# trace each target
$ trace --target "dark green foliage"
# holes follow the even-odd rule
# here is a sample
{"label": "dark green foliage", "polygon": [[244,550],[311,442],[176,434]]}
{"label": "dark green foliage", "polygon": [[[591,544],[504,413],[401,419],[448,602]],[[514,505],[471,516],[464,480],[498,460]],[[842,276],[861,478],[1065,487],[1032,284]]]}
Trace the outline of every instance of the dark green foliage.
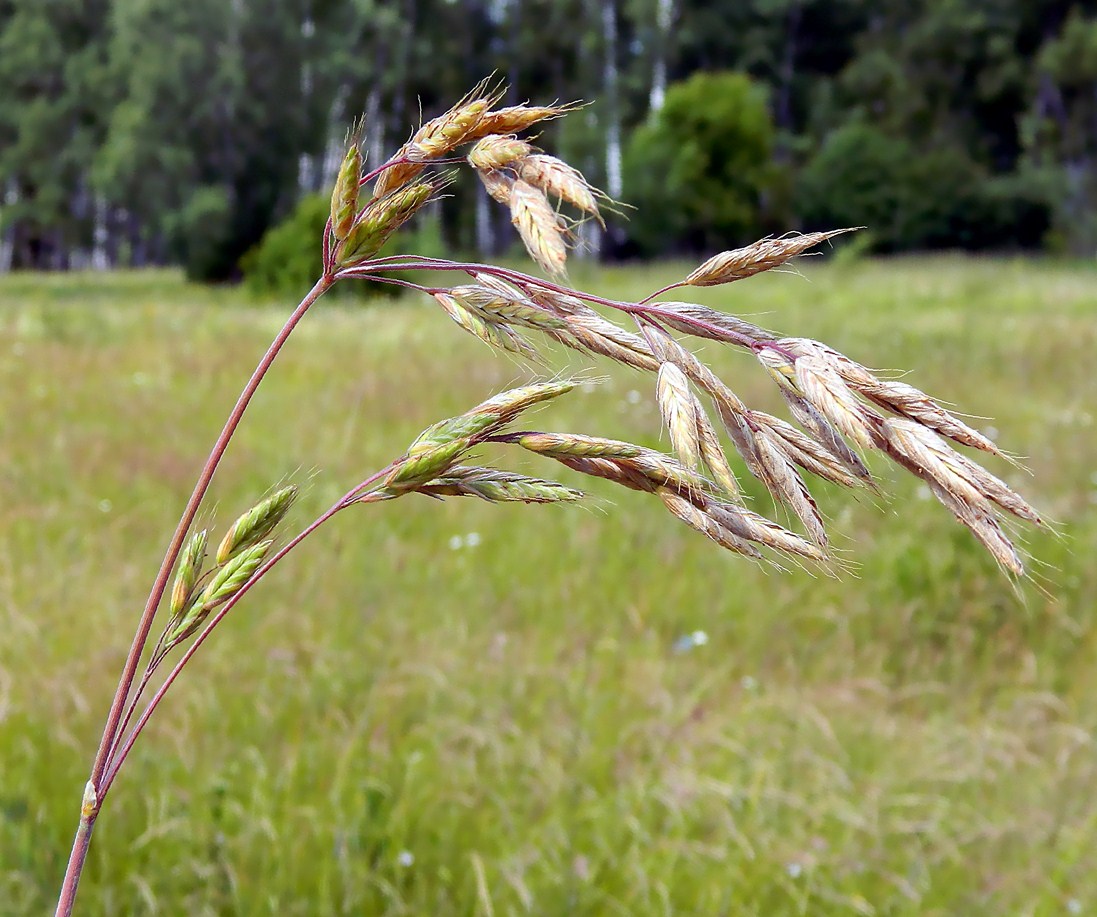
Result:
{"label": "dark green foliage", "polygon": [[[322,193],[305,197],[287,217],[268,231],[260,242],[241,259],[240,264],[246,286],[256,295],[286,298],[301,297],[319,278],[321,267],[321,242],[330,207],[330,198]],[[420,225],[413,231],[406,230],[396,233],[383,249],[382,254],[412,253],[429,257],[439,257],[445,254],[438,222],[428,216],[420,217]],[[338,285],[333,293],[345,295],[394,296],[401,289],[393,285],[354,279]],[[403,279],[413,279],[404,274],[399,274]]]}
{"label": "dark green foliage", "polygon": [[673,249],[698,252],[748,240],[759,233],[763,220],[765,191],[774,186],[778,173],[772,161],[774,129],[767,105],[765,88],[741,73],[699,74],[669,88],[663,109],[633,133],[626,156],[624,196],[636,208],[628,233],[646,254]]}
{"label": "dark green foliage", "polygon": [[[605,252],[616,252],[623,232],[646,255],[705,249],[793,226],[795,214],[865,213],[881,248],[1026,247],[1043,243],[1085,254],[1097,250],[1097,4],[1091,0],[749,0],[722,5],[693,0],[540,0],[500,3],[473,0],[237,0],[0,0],[0,268],[182,263],[193,279],[237,279],[240,259],[304,195],[323,191],[349,125],[359,118],[370,167],[378,165],[415,127],[492,71],[511,85],[504,102],[587,99],[589,109],[545,126],[538,143],[582,169],[595,184],[617,193],[621,148],[627,152],[624,198],[640,207],[627,226],[612,222]],[[866,150],[863,163],[884,171],[902,163],[902,184],[919,188],[913,197],[846,170],[861,203],[848,207],[819,199],[817,154],[850,125],[869,125],[897,148]],[[479,242],[500,251],[512,237],[504,211],[478,209],[467,181],[443,210],[444,236],[452,251]],[[728,70],[750,75],[755,90],[724,86]],[[683,86],[697,86],[685,107],[675,101]],[[686,142],[664,126],[678,120]],[[810,190],[813,200],[800,202],[797,188]],[[714,126],[738,124],[725,138]]]}
{"label": "dark green foliage", "polygon": [[1047,207],[1036,189],[1014,177],[992,178],[962,150],[954,147],[922,150],[909,141],[891,136],[872,126],[854,122],[833,133],[804,168],[798,182],[796,199],[806,230],[852,225],[869,227],[877,251],[890,252],[952,247],[972,249],[999,248],[1031,248],[1039,245],[1048,226]]}

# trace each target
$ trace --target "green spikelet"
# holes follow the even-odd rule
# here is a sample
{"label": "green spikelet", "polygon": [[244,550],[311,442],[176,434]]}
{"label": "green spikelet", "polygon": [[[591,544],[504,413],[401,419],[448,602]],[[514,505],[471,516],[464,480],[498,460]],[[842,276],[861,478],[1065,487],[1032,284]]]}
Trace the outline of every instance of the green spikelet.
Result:
{"label": "green spikelet", "polygon": [[236,520],[224,537],[217,550],[216,563],[223,564],[241,551],[254,545],[266,537],[282,519],[292,505],[297,495],[297,488],[291,485],[280,490],[259,503]]}

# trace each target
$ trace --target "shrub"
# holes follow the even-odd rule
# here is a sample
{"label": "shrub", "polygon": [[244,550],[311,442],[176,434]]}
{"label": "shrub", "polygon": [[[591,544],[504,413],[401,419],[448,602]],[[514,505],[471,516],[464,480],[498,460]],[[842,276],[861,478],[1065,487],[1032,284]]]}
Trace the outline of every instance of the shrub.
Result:
{"label": "shrub", "polygon": [[624,192],[626,200],[638,208],[629,225],[630,238],[643,252],[652,253],[671,248],[692,251],[716,249],[758,234],[763,222],[763,199],[779,173],[771,161],[775,130],[768,111],[765,89],[742,73],[700,73],[669,88],[663,109],[633,133],[626,150],[624,168]]}
{"label": "shrub", "polygon": [[938,248],[989,249],[1039,247],[1049,224],[1048,208],[1037,188],[1015,176],[992,177],[964,151],[948,147],[922,151],[906,139],[892,137],[865,123],[850,123],[832,134],[799,175],[797,194],[805,229],[826,225],[863,225],[872,231],[876,251],[891,252]]}

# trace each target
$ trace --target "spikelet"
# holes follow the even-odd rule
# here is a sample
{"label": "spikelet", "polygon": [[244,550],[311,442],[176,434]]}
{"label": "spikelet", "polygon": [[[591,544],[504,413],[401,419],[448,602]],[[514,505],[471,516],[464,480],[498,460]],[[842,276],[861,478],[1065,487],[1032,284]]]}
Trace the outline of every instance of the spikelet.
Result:
{"label": "spikelet", "polygon": [[824,548],[829,543],[818,506],[803,480],[785,453],[764,430],[758,430],[753,437],[754,451],[760,478],[773,496],[787,505],[801,521],[813,541]]}
{"label": "spikelet", "polygon": [[510,197],[511,220],[532,259],[547,272],[554,275],[564,275],[566,271],[566,259],[567,255],[563,228],[558,217],[543,191],[519,179],[512,184]]}
{"label": "spikelet", "polygon": [[391,235],[434,198],[437,192],[448,183],[448,176],[430,180],[416,182],[396,190],[384,197],[373,199],[368,203],[335,251],[335,261],[340,267],[352,266],[372,256],[384,245]]}
{"label": "spikelet", "polygon": [[[446,112],[424,123],[398,151],[393,157],[394,164],[381,173],[376,180],[374,197],[382,197],[416,177],[423,169],[423,163],[445,156],[463,143],[483,135],[477,132],[487,112],[501,97],[501,89],[490,89],[486,79]],[[493,133],[509,133],[505,131],[489,131]]]}
{"label": "spikelet", "polygon": [[697,337],[723,341],[744,338],[759,342],[776,340],[778,336],[767,330],[729,314],[696,304],[684,302],[660,302],[652,304],[661,322],[679,332]]}
{"label": "spikelet", "polygon": [[870,482],[863,477],[852,473],[844,461],[835,455],[821,443],[781,419],[760,411],[749,411],[749,417],[752,424],[767,434],[774,445],[781,450],[788,459],[813,474],[837,484],[848,487],[865,486]]}
{"label": "spikelet", "polygon": [[743,279],[780,266],[814,246],[830,238],[856,230],[848,228],[826,232],[818,232],[775,239],[763,239],[745,247],[720,253],[707,260],[687,276],[685,283],[695,286],[706,286],[717,285]]}
{"label": "spikelet", "polygon": [[709,502],[706,506],[707,511],[714,520],[729,531],[746,540],[786,553],[821,562],[826,560],[827,556],[821,548],[759,514],[737,505]]}
{"label": "spikelet", "polygon": [[192,535],[180,555],[170,600],[170,612],[173,618],[181,615],[189,602],[202,570],[208,542],[208,532],[203,530]]}
{"label": "spikelet", "polygon": [[877,436],[869,422],[882,419],[858,401],[853,393],[828,363],[817,357],[806,356],[795,359],[795,384],[806,400],[816,407],[842,434],[864,448],[871,449],[877,445]]}
{"label": "spikelet", "polygon": [[740,494],[738,482],[731,468],[716,431],[703,408],[698,401],[697,406],[697,433],[702,463],[719,486],[732,498],[738,498]]}
{"label": "spikelet", "polygon": [[489,323],[478,315],[460,305],[452,296],[445,292],[433,292],[433,298],[457,325],[493,348],[517,354],[528,359],[537,359],[538,354],[535,348],[519,334],[507,326]]}
{"label": "spikelet", "polygon": [[682,370],[672,363],[666,362],[659,367],[657,378],[657,400],[662,418],[670,436],[672,446],[684,465],[696,471],[700,461],[701,445],[699,441],[698,403],[689,386],[689,382]]}
{"label": "spikelet", "polygon": [[567,326],[565,320],[548,312],[521,295],[509,295],[501,289],[478,284],[453,287],[448,292],[458,304],[489,322],[497,324],[524,326],[542,330],[549,329],[559,330]]}
{"label": "spikelet", "polygon": [[169,649],[191,635],[200,627],[213,609],[225,603],[235,596],[261,565],[273,542],[266,540],[253,545],[236,554],[216,571],[200,595],[191,605],[186,612],[169,630],[166,637],[166,644]]}
{"label": "spikelet", "polygon": [[511,135],[491,134],[476,142],[467,156],[467,160],[473,168],[479,171],[488,171],[497,170],[530,156],[533,149],[530,144]]}
{"label": "spikelet", "polygon": [[534,106],[524,104],[497,109],[484,115],[467,139],[475,139],[492,134],[516,134],[540,122],[558,118],[581,107],[583,103],[575,102],[560,105]]}
{"label": "spikelet", "polygon": [[360,187],[359,183],[362,161],[361,154],[357,143],[352,143],[342,163],[332,192],[331,209],[331,231],[335,240],[342,241],[349,233],[357,215]]}
{"label": "spikelet", "polygon": [[748,540],[735,534],[689,500],[684,498],[674,491],[666,488],[658,488],[657,493],[670,513],[689,527],[701,533],[720,546],[735,553],[759,560],[763,556]]}
{"label": "spikelet", "polygon": [[434,480],[418,488],[418,492],[434,496],[472,496],[490,502],[557,503],[578,501],[584,497],[583,492],[552,481],[535,478],[490,468],[457,466],[448,470],[445,476]]}
{"label": "spikelet", "polygon": [[277,491],[237,518],[225,535],[216,552],[216,563],[221,566],[234,556],[256,544],[267,537],[284,517],[294,502],[298,492],[295,486],[291,485]]}
{"label": "spikelet", "polygon": [[521,159],[515,165],[519,178],[573,206],[595,218],[600,224],[605,225],[600,214],[596,198],[596,192],[579,171],[556,157],[542,154],[533,154]]}
{"label": "spikelet", "polygon": [[[964,524],[987,549],[1002,568],[1018,577],[1024,575],[1024,566],[1019,553],[1004,533],[993,513],[991,501],[1014,504],[1007,509],[1025,518],[1040,519],[1034,510],[1007,488],[1008,494],[996,493],[997,499],[986,496],[984,490],[997,488],[972,475],[969,468],[951,458],[949,453],[956,454],[933,432],[912,421],[900,418],[888,418],[880,424],[888,454],[901,465],[925,480],[934,496]],[[1017,505],[1014,498],[1024,505]]]}
{"label": "spikelet", "polygon": [[511,202],[515,179],[507,173],[495,170],[487,171],[477,170],[476,173],[488,193],[495,201],[509,207]]}

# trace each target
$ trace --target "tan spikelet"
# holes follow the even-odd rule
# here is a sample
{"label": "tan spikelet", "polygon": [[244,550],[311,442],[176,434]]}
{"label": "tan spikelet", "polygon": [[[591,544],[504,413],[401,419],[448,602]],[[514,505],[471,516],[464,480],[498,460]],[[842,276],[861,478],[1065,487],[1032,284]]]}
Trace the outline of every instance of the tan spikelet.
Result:
{"label": "tan spikelet", "polygon": [[871,473],[861,458],[849,445],[834,426],[809,402],[798,393],[783,386],[780,390],[794,417],[804,428],[816,442],[831,454],[853,475],[869,486],[875,486]]}
{"label": "tan spikelet", "polygon": [[815,475],[842,486],[851,487],[864,486],[868,484],[867,480],[850,472],[847,465],[822,444],[781,419],[760,411],[750,411],[749,416],[754,425],[763,429],[770,435],[771,442],[779,448],[789,460]]}
{"label": "tan spikelet", "polygon": [[794,366],[797,387],[807,401],[813,405],[846,437],[866,449],[874,448],[877,444],[877,436],[870,424],[883,419],[863,405],[828,363],[819,357],[805,356],[797,359]]}
{"label": "tan spikelet", "polygon": [[531,154],[515,163],[519,178],[592,216],[603,225],[596,198],[596,192],[579,171],[557,157],[541,154]]}
{"label": "tan spikelet", "polygon": [[521,105],[505,107],[488,112],[481,120],[468,139],[474,139],[491,134],[515,134],[527,129],[538,123],[560,117],[583,106],[581,101],[559,105],[541,106]]}
{"label": "tan spikelet", "polygon": [[954,516],[971,531],[1003,569],[1017,576],[1023,576],[1024,567],[1020,554],[1002,530],[993,513],[990,500],[965,470],[942,457],[941,449],[951,451],[936,434],[912,421],[901,419],[885,419],[881,426],[888,454],[900,464],[924,480],[938,500],[953,512]]}
{"label": "tan spikelet", "polygon": [[431,294],[436,301],[455,323],[466,331],[492,347],[520,355],[529,359],[538,360],[538,354],[535,348],[519,334],[509,327],[489,323],[479,316],[458,304],[452,296],[443,292]]}
{"label": "tan spikelet", "polygon": [[548,273],[556,275],[565,275],[567,253],[564,237],[564,230],[558,217],[543,191],[519,179],[512,184],[510,200],[511,220],[531,257],[538,264]]}
{"label": "tan spikelet", "polygon": [[478,171],[476,173],[489,195],[499,203],[509,207],[511,203],[513,187],[515,179],[507,173],[499,171]]}
{"label": "tan spikelet", "polygon": [[994,442],[958,419],[940,406],[924,392],[906,383],[880,379],[867,368],[825,344],[807,339],[790,338],[779,341],[780,345],[796,353],[816,355],[826,360],[850,387],[868,399],[893,412],[910,418],[957,442],[1000,457],[1005,457]]}
{"label": "tan spikelet", "polygon": [[699,402],[697,408],[698,427],[697,431],[701,461],[716,483],[732,498],[740,498],[740,489],[736,478],[731,468],[714,426]]}
{"label": "tan spikelet", "polygon": [[508,296],[500,289],[479,284],[471,284],[453,287],[448,291],[458,304],[493,324],[524,326],[539,329],[563,329],[566,325],[565,319],[551,314],[522,295]]}
{"label": "tan spikelet", "polygon": [[652,304],[653,309],[662,323],[682,333],[698,337],[722,341],[732,339],[745,338],[755,341],[775,341],[778,336],[774,333],[729,314],[693,303],[661,301]]}
{"label": "tan spikelet", "polygon": [[694,470],[699,467],[701,447],[699,440],[698,405],[695,397],[690,389],[688,380],[682,370],[672,363],[666,362],[659,367],[657,378],[657,400],[664,423],[667,428],[674,450],[686,466]]}
{"label": "tan spikelet", "polygon": [[713,519],[727,529],[742,538],[776,550],[821,562],[827,559],[826,553],[818,546],[761,515],[739,505],[709,502],[706,509]]}
{"label": "tan spikelet", "polygon": [[673,491],[665,488],[659,488],[657,492],[667,509],[678,519],[691,528],[701,533],[720,546],[735,553],[757,559],[763,556],[748,540],[737,535],[722,525],[692,502]]}
{"label": "tan spikelet", "polygon": [[474,169],[485,171],[497,170],[530,156],[533,150],[530,144],[513,136],[493,134],[485,137],[476,142],[468,154],[467,159]]}
{"label": "tan spikelet", "polygon": [[756,431],[754,438],[755,449],[763,475],[762,479],[774,497],[787,505],[801,521],[813,542],[825,548],[828,543],[828,539],[820,512],[815,501],[803,480],[784,452],[764,429]]}
{"label": "tan spikelet", "polygon": [[745,278],[778,267],[823,241],[855,230],[847,228],[833,231],[810,233],[774,239],[763,239],[742,248],[723,252],[710,258],[687,276],[685,283],[696,286],[708,286],[726,283]]}

